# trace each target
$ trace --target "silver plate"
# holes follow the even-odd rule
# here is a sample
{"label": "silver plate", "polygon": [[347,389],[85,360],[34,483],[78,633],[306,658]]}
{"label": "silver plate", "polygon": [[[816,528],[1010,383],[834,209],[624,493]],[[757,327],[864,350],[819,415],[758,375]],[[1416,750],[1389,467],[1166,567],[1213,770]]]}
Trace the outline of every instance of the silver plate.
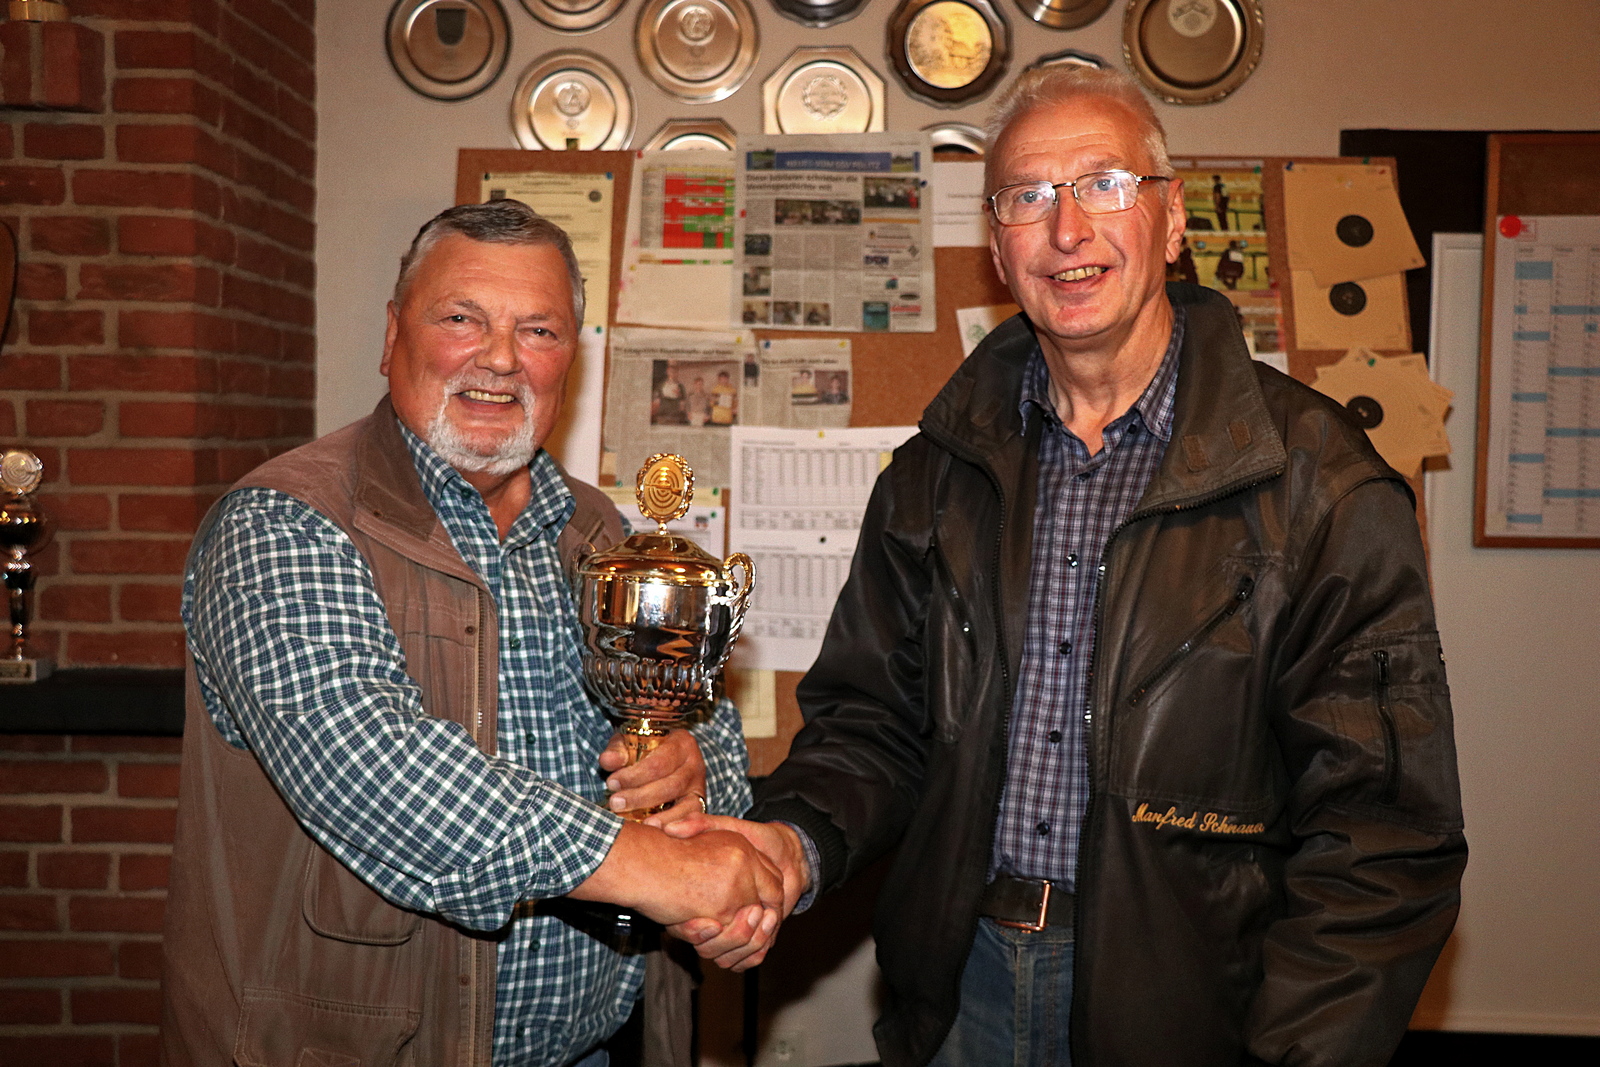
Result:
{"label": "silver plate", "polygon": [[399,0],[390,12],[386,36],[387,51],[393,68],[407,85],[423,96],[440,100],[463,100],[488,88],[504,69],[509,52],[510,34],[506,16],[497,0]]}
{"label": "silver plate", "polygon": [[1041,55],[1025,69],[1033,70],[1056,66],[1074,65],[1097,69],[1107,69],[1110,65],[1104,58],[1095,54],[1074,49],[1068,49],[1059,52]]}
{"label": "silver plate", "polygon": [[708,102],[724,99],[740,88],[753,67],[759,48],[759,33],[755,16],[745,0],[646,0],[639,13],[635,34],[635,49],[642,69],[663,90],[684,100]]}
{"label": "silver plate", "polygon": [[826,28],[846,21],[854,17],[866,5],[866,0],[772,0],[774,7],[784,16],[813,28]]}
{"label": "silver plate", "polygon": [[942,149],[960,151],[981,158],[985,155],[987,148],[987,139],[982,129],[972,124],[957,122],[945,122],[922,127],[923,132],[928,133],[932,147],[935,151]]}
{"label": "silver plate", "polygon": [[633,104],[630,91],[619,72],[600,56],[576,49],[548,53],[534,62],[523,74],[514,92],[511,107],[512,126],[518,143],[524,148],[562,150],[567,148],[613,150],[626,148],[633,131]]}
{"label": "silver plate", "polygon": [[884,128],[884,102],[883,81],[856,51],[846,46],[836,47],[803,47],[795,49],[763,83],[763,131],[770,134],[881,132]]}
{"label": "silver plate", "polygon": [[621,8],[625,0],[521,0],[523,7],[536,19],[550,28],[569,33],[581,33],[598,28],[614,17]]}
{"label": "silver plate", "polygon": [[1131,0],[1124,19],[1124,55],[1131,69],[1151,92],[1174,104],[1203,104],[1221,100],[1245,82],[1260,61],[1264,34],[1262,9],[1258,0]]}
{"label": "silver plate", "polygon": [[662,125],[643,147],[644,151],[661,150],[731,150],[736,148],[737,135],[734,129],[722,119],[699,120],[689,119],[670,119]]}
{"label": "silver plate", "polygon": [[1029,19],[1053,29],[1070,29],[1082,27],[1094,21],[1110,7],[1112,0],[1017,0],[1018,6]]}
{"label": "silver plate", "polygon": [[887,24],[887,50],[893,68],[907,91],[924,100],[945,107],[961,106],[984,95],[1004,74],[1010,55],[1009,28],[989,0],[903,0]]}

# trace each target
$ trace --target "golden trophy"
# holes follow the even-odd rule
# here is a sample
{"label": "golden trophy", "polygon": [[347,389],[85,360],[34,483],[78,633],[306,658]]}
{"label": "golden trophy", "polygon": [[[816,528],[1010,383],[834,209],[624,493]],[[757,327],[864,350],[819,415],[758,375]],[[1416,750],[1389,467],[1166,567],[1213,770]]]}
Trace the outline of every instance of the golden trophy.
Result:
{"label": "golden trophy", "polygon": [[29,496],[41,480],[42,464],[36,455],[26,450],[12,449],[0,455],[0,547],[4,547],[3,577],[9,600],[10,640],[0,652],[0,683],[32,683],[48,677],[53,666],[50,660],[25,656],[26,634],[34,575],[28,554],[42,543],[47,533],[47,523]]}
{"label": "golden trophy", "polygon": [[[716,697],[716,683],[740,631],[755,578],[753,561],[742,552],[719,560],[688,539],[668,531],[666,524],[686,514],[693,495],[693,471],[681,456],[661,452],[648,458],[636,478],[636,497],[641,514],[658,525],[655,531],[636,533],[609,550],[589,552],[577,562],[575,595],[583,634],[582,663],[588,693],[616,720],[627,745],[630,766],[648,754],[672,731],[710,712]],[[625,817],[640,820],[658,809],[626,812]]]}

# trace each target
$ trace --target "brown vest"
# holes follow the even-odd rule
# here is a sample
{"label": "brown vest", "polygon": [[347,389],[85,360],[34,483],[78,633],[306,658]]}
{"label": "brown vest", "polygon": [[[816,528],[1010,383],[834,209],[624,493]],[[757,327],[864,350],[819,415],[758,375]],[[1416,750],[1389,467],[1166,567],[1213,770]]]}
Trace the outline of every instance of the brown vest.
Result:
{"label": "brown vest", "polygon": [[[315,1064],[342,1067],[486,1067],[491,1062],[497,946],[491,939],[388,904],[303,831],[253,755],[222,740],[205,709],[190,660],[178,820],[165,928],[162,1057],[172,1067],[307,1067]],[[266,463],[234,486],[275,488],[302,500],[342,527],[365,557],[428,714],[460,723],[487,754],[496,748],[498,622],[489,588],[457,552],[424,493],[387,397],[370,417]],[[568,478],[578,505],[557,546],[567,572],[584,541],[605,548],[621,538],[620,516],[600,491]],[[214,508],[194,540],[199,545],[215,520]]]}

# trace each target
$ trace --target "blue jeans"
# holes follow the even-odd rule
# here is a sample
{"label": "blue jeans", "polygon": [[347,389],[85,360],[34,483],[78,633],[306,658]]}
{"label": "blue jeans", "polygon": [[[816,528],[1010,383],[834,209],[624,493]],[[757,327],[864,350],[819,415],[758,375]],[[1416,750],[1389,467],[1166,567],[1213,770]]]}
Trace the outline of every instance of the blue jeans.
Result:
{"label": "blue jeans", "polygon": [[945,1041],[928,1067],[1070,1067],[1069,1030],[1074,949],[1071,926],[1054,927],[1035,933],[1001,926],[983,917],[962,973],[958,1015]]}

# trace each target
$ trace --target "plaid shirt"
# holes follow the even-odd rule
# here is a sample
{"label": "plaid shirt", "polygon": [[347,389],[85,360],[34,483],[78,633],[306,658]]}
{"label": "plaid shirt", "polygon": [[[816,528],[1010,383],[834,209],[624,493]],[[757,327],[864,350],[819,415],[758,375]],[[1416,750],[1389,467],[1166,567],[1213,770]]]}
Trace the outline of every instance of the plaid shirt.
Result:
{"label": "plaid shirt", "polygon": [[1174,306],[1173,333],[1161,365],[1136,403],[1102,431],[1103,448],[1094,455],[1058,418],[1050,394],[1051,379],[1041,352],[1037,348],[1025,373],[1019,409],[1026,423],[1032,406],[1045,421],[1040,450],[1026,636],[1009,724],[1007,773],[997,825],[990,871],[1053,881],[1073,889],[1080,832],[1090,788],[1086,733],[1090,667],[1094,648],[1094,608],[1103,550],[1113,531],[1132,513],[1159,465],[1171,435],[1178,365],[1185,324],[1184,309]]}
{"label": "plaid shirt", "polygon": [[[253,488],[230,495],[185,584],[184,615],[207,710],[225,740],[256,755],[309,834],[388,900],[475,930],[500,932],[493,1062],[497,1065],[565,1064],[591,1048],[624,1022],[640,991],[643,963],[525,902],[560,896],[585,880],[605,858],[621,820],[601,807],[607,797],[597,760],[613,729],[582,691],[577,618],[555,544],[575,505],[552,459],[541,450],[531,465],[532,498],[502,543],[482,495],[402,425],[422,487],[463,559],[477,570],[493,593],[500,621],[498,753],[486,756],[458,724],[427,715],[365,561],[345,534],[322,514],[284,493]],[[708,806],[714,813],[739,814],[748,807],[747,756],[736,710],[724,700],[711,721],[694,729],[708,768]]]}

